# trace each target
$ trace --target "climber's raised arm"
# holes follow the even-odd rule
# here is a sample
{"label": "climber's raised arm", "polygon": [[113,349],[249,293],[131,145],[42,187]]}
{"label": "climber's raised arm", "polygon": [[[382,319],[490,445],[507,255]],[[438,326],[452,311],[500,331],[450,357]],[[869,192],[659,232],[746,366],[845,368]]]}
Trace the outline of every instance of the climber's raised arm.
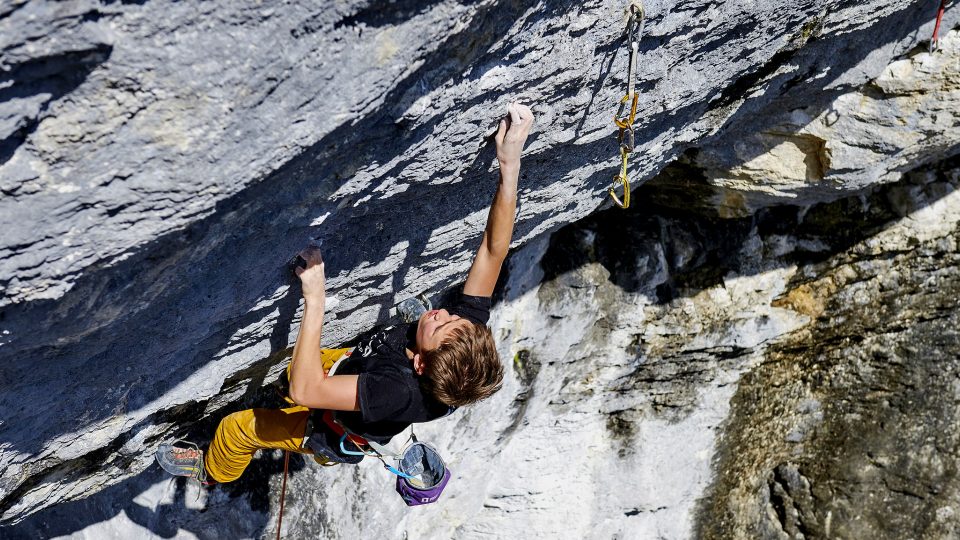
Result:
{"label": "climber's raised arm", "polygon": [[527,106],[511,103],[508,107],[508,114],[500,123],[495,137],[497,156],[500,167],[500,181],[492,203],[482,241],[468,275],[464,288],[464,294],[474,296],[491,296],[499,276],[502,264],[507,255],[512,237],[516,212],[517,190],[522,149],[533,123],[533,113]]}
{"label": "climber's raised arm", "polygon": [[306,268],[298,267],[295,271],[301,281],[304,299],[304,313],[291,361],[289,377],[290,385],[289,393],[294,402],[310,408],[353,411],[358,410],[357,391],[357,375],[348,375],[327,377],[323,368],[320,343],[322,333],[325,304],[325,284],[324,265],[319,248],[309,247],[301,252],[300,256],[306,261]]}

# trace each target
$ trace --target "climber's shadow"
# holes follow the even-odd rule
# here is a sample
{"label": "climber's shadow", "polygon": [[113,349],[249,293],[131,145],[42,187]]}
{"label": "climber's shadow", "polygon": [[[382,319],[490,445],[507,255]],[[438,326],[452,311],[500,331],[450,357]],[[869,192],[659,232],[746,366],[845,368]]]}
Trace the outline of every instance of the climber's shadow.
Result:
{"label": "climber's shadow", "polygon": [[[205,493],[198,495],[199,486],[186,479],[169,477],[157,467],[152,467],[137,475],[98,492],[87,498],[63,503],[44,509],[14,526],[3,528],[3,538],[14,540],[67,536],[96,523],[114,521],[120,529],[116,534],[123,537],[143,536],[173,538],[187,530],[201,539],[215,540],[225,537],[259,537],[274,521],[270,511],[278,505],[279,489],[270,490],[271,478],[277,479],[283,468],[283,457],[269,453],[255,459],[243,477],[236,482],[205,489]],[[290,467],[291,479],[306,466],[302,456],[291,454]],[[237,499],[245,500],[245,504],[236,504]]]}
{"label": "climber's shadow", "polygon": [[[274,522],[271,512],[278,507],[280,486],[284,468],[284,454],[278,450],[265,450],[257,453],[241,477],[233,482],[202,488],[192,480],[170,477],[154,463],[141,473],[98,492],[84,499],[66,502],[52,506],[30,516],[17,525],[3,530],[4,538],[20,539],[45,538],[70,535],[93,524],[114,520],[122,513],[132,524],[119,524],[125,528],[124,534],[135,534],[136,527],[140,527],[161,538],[173,538],[187,529],[202,539],[216,540],[228,533],[240,537],[257,537]],[[258,407],[277,408],[286,406],[272,386],[266,386],[241,397],[224,408],[224,414],[243,409]],[[206,445],[220,418],[208,417],[178,435]],[[315,466],[302,454],[290,453],[289,481]]]}

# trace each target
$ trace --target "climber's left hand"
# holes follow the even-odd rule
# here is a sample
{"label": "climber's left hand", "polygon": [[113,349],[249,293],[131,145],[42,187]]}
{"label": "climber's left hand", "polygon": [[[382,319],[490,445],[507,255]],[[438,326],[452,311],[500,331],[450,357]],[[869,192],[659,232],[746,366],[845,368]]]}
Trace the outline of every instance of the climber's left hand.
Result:
{"label": "climber's left hand", "polygon": [[323,303],[325,300],[325,270],[320,248],[316,246],[310,246],[301,251],[299,255],[306,263],[306,268],[298,266],[295,270],[296,275],[300,278],[305,302],[310,303]]}

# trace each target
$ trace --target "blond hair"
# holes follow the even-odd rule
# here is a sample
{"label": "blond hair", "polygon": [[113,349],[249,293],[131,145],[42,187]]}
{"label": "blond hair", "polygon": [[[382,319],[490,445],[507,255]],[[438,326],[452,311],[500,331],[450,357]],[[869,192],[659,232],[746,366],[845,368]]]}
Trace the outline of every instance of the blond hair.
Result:
{"label": "blond hair", "polygon": [[454,329],[451,334],[438,348],[421,353],[424,363],[424,370],[419,382],[423,390],[442,403],[457,407],[473,403],[488,397],[500,389],[503,378],[503,368],[498,355],[491,330],[484,325],[471,322]]}

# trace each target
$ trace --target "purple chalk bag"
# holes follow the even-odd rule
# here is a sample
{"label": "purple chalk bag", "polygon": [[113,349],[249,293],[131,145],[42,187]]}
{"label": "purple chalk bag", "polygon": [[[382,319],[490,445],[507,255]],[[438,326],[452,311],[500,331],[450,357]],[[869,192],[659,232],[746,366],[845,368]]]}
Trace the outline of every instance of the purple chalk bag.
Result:
{"label": "purple chalk bag", "polygon": [[415,506],[436,502],[449,480],[451,473],[436,450],[431,446],[425,443],[419,442],[414,439],[414,443],[407,447],[399,457],[397,469],[402,473],[397,475],[396,490],[408,506]]}
{"label": "purple chalk bag", "polygon": [[[379,459],[387,470],[397,476],[396,489],[408,506],[414,506],[432,503],[436,501],[447,484],[451,475],[439,453],[429,444],[419,442],[411,430],[410,443],[400,455],[393,454],[384,446],[368,441],[369,451],[362,448],[357,451],[346,448],[345,443],[351,433],[345,430],[340,439],[340,453],[350,456],[362,456],[370,455]],[[395,467],[387,463],[385,457],[394,457],[397,461]]]}

